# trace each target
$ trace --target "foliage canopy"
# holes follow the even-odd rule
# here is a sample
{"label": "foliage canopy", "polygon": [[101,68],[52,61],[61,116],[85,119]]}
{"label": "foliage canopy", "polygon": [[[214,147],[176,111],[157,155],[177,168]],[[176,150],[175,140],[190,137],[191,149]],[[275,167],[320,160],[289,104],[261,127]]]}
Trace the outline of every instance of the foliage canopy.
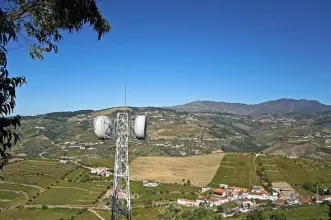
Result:
{"label": "foliage canopy", "polygon": [[13,45],[18,42],[25,42],[29,48],[31,58],[44,59],[44,54],[50,52],[58,52],[57,43],[63,39],[61,33],[66,32],[72,33],[77,32],[82,29],[83,25],[87,24],[92,27],[97,34],[98,41],[106,33],[110,31],[111,27],[100,11],[95,0],[5,0],[0,7],[0,169],[7,163],[11,156],[8,152],[14,144],[18,141],[20,136],[15,129],[20,126],[20,116],[12,116],[15,107],[16,89],[26,83],[26,79],[22,76],[16,77],[10,77],[7,68],[8,61],[6,56],[10,50],[7,45]]}

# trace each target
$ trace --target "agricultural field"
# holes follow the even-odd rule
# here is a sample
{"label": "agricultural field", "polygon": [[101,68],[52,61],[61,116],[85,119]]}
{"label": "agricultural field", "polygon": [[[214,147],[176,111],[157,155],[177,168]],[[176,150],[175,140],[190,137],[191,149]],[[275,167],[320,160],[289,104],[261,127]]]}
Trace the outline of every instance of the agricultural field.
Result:
{"label": "agricultural field", "polygon": [[254,185],[259,185],[259,181],[255,168],[254,163],[255,154],[226,154],[221,162],[216,174],[212,180],[209,185],[213,187],[218,187],[220,183],[227,184],[231,186],[237,186],[241,187],[250,188]]}
{"label": "agricultural field", "polygon": [[9,191],[2,189],[0,189],[0,208],[10,208],[20,204],[22,204],[27,201],[27,198],[25,194],[21,191]]}
{"label": "agricultural field", "polygon": [[[284,213],[287,218],[287,220],[318,220],[329,220],[328,211],[329,211],[329,207],[325,205],[306,205],[308,206],[296,207],[297,208],[291,207],[280,211]],[[242,214],[237,217],[233,217],[228,219],[235,220],[246,220],[246,218],[247,214]],[[270,216],[274,211],[265,211],[266,214]]]}
{"label": "agricultural field", "polygon": [[73,216],[77,216],[77,210],[73,209],[64,209],[60,208],[62,209],[33,209],[15,210],[11,210],[1,211],[0,214],[0,219],[3,220],[13,219],[28,220],[32,220],[30,219],[37,220],[58,220],[62,218],[65,219],[69,219]]}
{"label": "agricultural field", "polygon": [[216,154],[202,155],[197,156],[183,157],[157,157],[149,156],[139,157],[133,160],[131,163],[130,171],[131,179],[137,181],[150,180],[157,181],[165,183],[180,183],[184,179],[188,180],[189,179],[192,184],[196,186],[206,186],[212,179],[215,174],[224,155],[225,154],[220,153]]}
{"label": "agricultural field", "polygon": [[[164,207],[160,206],[162,207],[158,207],[140,208],[133,208],[132,211],[132,219],[137,220],[158,220],[159,218],[159,214],[163,212],[164,208]],[[110,219],[111,217],[111,210],[95,210],[97,213],[105,219]]]}
{"label": "agricultural field", "polygon": [[114,167],[114,161],[115,159],[111,157],[111,158],[92,157],[91,157],[84,157],[80,163],[87,166],[94,167],[106,167],[110,169],[113,169]]}
{"label": "agricultural field", "polygon": [[162,204],[170,202],[175,201],[179,198],[193,199],[197,198],[197,194],[201,188],[197,187],[179,184],[160,184],[156,187],[144,187],[142,182],[130,181],[131,195],[131,200],[134,207],[138,205],[143,205]]}
{"label": "agricultural field", "polygon": [[276,156],[264,155],[260,155],[256,157],[255,164],[257,168],[261,170],[266,178],[271,182],[278,182],[285,181],[282,175],[278,169],[277,160],[278,157]]}
{"label": "agricultural field", "polygon": [[10,164],[4,168],[4,172],[1,174],[5,180],[5,181],[10,182],[15,182],[39,186],[44,188],[50,185],[50,183],[54,182],[58,179],[75,168],[72,164],[61,164],[57,161],[51,160],[25,160],[14,163]]}
{"label": "agricultural field", "polygon": [[256,158],[255,163],[256,167],[259,169],[268,180],[270,182],[276,182],[283,181],[288,182],[291,186],[295,188],[298,193],[304,195],[313,195],[313,193],[305,190],[301,187],[305,182],[309,181],[315,183],[324,184],[324,186],[331,186],[331,162],[322,160],[307,158],[301,158],[291,159],[284,156],[266,155],[260,155]]}
{"label": "agricultural field", "polygon": [[291,159],[283,157],[277,156],[277,166],[279,171],[282,175],[285,180],[301,193],[305,195],[310,195],[311,193],[304,190],[301,187],[302,184],[308,181],[315,183],[323,184],[326,186],[331,186],[331,161],[326,161],[315,159],[304,158],[296,159]]}
{"label": "agricultural field", "polygon": [[43,193],[35,200],[34,199],[34,204],[49,205],[93,205],[98,199],[98,197],[103,195],[106,191],[107,187],[107,183],[96,183],[92,182],[84,183],[69,182],[65,181],[60,181],[59,183],[51,187],[47,191]]}
{"label": "agricultural field", "polygon": [[86,179],[81,182],[82,178],[83,178],[90,173],[87,169],[76,167],[70,164],[61,164],[57,161],[51,160],[25,160],[20,162],[12,163],[4,168],[3,177],[3,181],[0,181],[0,208],[13,208],[19,205],[75,205],[93,205],[106,193],[107,187],[111,187],[112,183],[105,179],[94,182],[86,181]]}

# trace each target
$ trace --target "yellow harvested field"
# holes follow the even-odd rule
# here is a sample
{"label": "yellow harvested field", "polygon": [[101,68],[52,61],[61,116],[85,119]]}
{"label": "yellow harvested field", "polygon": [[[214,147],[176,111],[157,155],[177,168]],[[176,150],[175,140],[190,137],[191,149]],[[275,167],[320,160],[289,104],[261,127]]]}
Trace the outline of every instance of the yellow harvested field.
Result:
{"label": "yellow harvested field", "polygon": [[130,165],[130,175],[132,180],[142,181],[145,180],[153,181],[157,181],[165,183],[181,183],[183,179],[191,181],[192,185],[199,186],[205,186],[209,184],[213,178],[219,166],[221,161],[224,156],[224,153],[217,153],[215,154],[201,155],[197,156],[183,157],[171,157],[151,156],[147,156],[139,157],[133,160]]}

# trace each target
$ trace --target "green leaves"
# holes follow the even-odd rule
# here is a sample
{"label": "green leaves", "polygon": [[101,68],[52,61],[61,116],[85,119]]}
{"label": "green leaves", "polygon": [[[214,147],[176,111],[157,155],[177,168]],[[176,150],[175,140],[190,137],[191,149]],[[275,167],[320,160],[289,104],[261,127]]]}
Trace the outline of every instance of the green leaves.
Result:
{"label": "green leaves", "polygon": [[89,24],[97,33],[98,41],[106,33],[110,31],[111,26],[101,14],[96,4],[95,0],[8,0],[0,6],[0,166],[2,167],[7,163],[11,156],[6,151],[19,140],[20,135],[10,130],[15,129],[20,125],[20,116],[8,117],[12,114],[15,107],[16,89],[26,83],[25,77],[10,77],[7,68],[7,46],[10,41],[23,41],[28,44],[31,58],[44,60],[44,54],[51,52],[58,52],[57,43],[62,39],[61,32],[66,31],[70,33],[81,30],[84,24]]}

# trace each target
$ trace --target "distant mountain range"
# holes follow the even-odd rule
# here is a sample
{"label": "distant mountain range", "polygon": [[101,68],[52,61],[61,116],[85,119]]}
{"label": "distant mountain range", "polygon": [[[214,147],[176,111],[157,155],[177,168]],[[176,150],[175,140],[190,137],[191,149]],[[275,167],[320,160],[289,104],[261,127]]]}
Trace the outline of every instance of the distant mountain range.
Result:
{"label": "distant mountain range", "polygon": [[318,112],[322,112],[331,111],[331,105],[326,105],[319,102],[318,101],[301,99],[300,100],[281,98],[283,99],[274,100],[265,102],[258,104],[253,104],[231,103],[225,102],[203,101],[196,101],[192,102],[182,105],[173,106],[167,108],[173,109],[178,111],[193,112],[213,112],[226,113],[248,115],[273,114],[280,114],[297,113],[304,114]]}

